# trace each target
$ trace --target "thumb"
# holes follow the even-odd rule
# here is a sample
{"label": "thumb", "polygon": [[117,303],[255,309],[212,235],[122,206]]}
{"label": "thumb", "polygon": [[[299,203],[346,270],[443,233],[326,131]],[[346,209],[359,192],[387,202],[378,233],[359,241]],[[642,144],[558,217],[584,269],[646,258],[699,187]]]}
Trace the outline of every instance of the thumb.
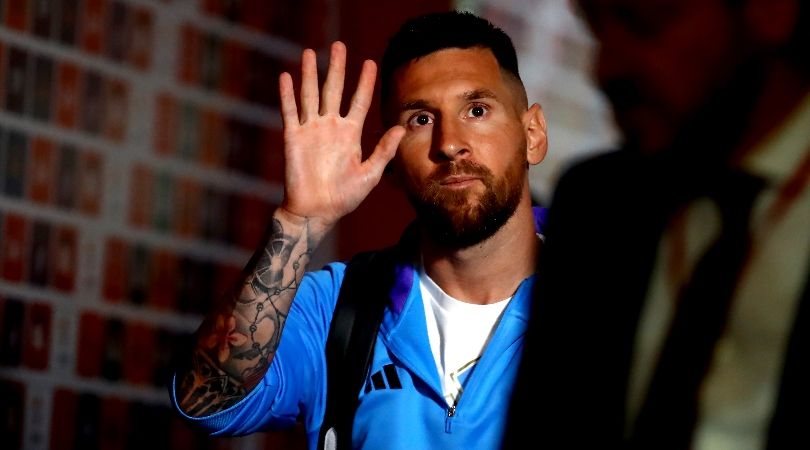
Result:
{"label": "thumb", "polygon": [[389,129],[380,139],[373,152],[364,163],[366,167],[366,179],[376,185],[379,181],[387,164],[392,160],[395,155],[400,142],[404,136],[406,131],[404,127],[398,125]]}

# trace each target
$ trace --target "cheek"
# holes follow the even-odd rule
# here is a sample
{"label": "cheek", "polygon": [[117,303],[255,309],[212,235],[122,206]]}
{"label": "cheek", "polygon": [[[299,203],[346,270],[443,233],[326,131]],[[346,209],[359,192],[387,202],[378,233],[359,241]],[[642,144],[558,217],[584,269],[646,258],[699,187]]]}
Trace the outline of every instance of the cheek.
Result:
{"label": "cheek", "polygon": [[526,135],[521,125],[517,125],[510,122],[495,125],[473,137],[473,141],[477,143],[479,148],[478,157],[482,159],[486,159],[504,168],[511,165],[515,159],[520,159],[524,164],[526,161]]}
{"label": "cheek", "polygon": [[399,145],[399,153],[408,155],[417,154],[421,151],[426,151],[430,144],[430,134],[427,132],[422,130],[416,131],[410,131],[409,129],[403,137]]}
{"label": "cheek", "polygon": [[428,133],[417,133],[409,132],[404,136],[399,145],[395,158],[396,163],[405,171],[405,167],[411,170],[427,163],[429,159],[430,145],[430,138]]}

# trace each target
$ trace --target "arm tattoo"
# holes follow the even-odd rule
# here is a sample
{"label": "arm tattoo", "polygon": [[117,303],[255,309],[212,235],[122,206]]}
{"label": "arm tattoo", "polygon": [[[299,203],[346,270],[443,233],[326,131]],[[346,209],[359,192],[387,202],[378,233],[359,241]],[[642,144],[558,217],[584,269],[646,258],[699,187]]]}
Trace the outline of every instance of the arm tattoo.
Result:
{"label": "arm tattoo", "polygon": [[286,229],[274,216],[267,244],[256,253],[246,269],[244,278],[221,306],[206,318],[197,333],[197,340],[190,366],[178,378],[178,402],[185,412],[193,416],[207,415],[228,408],[246,396],[263,377],[276,352],[292,301],[318,238],[312,236],[308,220],[299,226],[291,225]]}

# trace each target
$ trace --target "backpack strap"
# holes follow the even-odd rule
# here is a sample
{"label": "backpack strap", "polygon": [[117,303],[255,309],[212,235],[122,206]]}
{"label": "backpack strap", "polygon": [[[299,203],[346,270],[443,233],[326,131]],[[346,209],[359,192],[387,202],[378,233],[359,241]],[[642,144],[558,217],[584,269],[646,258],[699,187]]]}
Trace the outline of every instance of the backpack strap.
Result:
{"label": "backpack strap", "polygon": [[326,345],[327,377],[327,401],[324,419],[319,435],[319,450],[351,449],[351,432],[359,393],[362,387],[372,359],[374,346],[385,307],[390,301],[390,290],[394,282],[396,246],[381,251],[360,253],[350,260],[347,265],[334,312]]}

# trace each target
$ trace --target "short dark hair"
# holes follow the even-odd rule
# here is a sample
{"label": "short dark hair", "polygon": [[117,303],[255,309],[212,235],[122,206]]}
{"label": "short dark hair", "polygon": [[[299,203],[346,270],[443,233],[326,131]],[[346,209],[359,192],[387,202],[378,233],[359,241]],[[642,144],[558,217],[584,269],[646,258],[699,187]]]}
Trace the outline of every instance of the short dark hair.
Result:
{"label": "short dark hair", "polygon": [[384,105],[391,93],[391,84],[394,71],[411,61],[443,49],[454,48],[466,49],[476,47],[487,48],[492,52],[500,67],[512,75],[520,82],[517,55],[511,39],[505,32],[488,21],[469,12],[457,11],[450,11],[423,15],[406,21],[396,33],[390,38],[381,62],[381,92]]}

